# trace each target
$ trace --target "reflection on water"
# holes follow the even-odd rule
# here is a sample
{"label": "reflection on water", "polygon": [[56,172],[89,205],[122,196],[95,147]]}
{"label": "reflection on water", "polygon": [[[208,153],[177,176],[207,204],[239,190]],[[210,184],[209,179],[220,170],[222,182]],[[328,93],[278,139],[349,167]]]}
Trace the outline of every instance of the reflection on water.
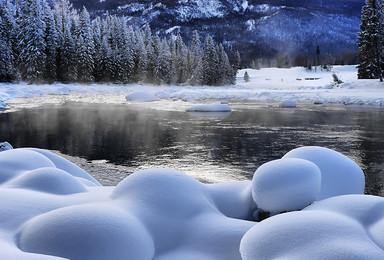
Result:
{"label": "reflection on water", "polygon": [[362,107],[335,106],[325,107],[305,106],[294,109],[285,109],[257,106],[250,104],[232,104],[233,112],[208,114],[138,108],[131,105],[110,105],[70,103],[63,105],[31,109],[12,113],[0,114],[0,141],[8,141],[15,147],[31,146],[60,151],[67,154],[93,160],[106,160],[111,163],[128,166],[136,170],[152,167],[167,167],[180,170],[203,181],[210,182],[251,179],[254,171],[263,163],[282,157],[286,152],[299,146],[316,145],[327,147],[341,152],[356,161],[367,175],[367,193],[384,195],[384,131],[379,127],[384,125],[384,109],[377,107]]}

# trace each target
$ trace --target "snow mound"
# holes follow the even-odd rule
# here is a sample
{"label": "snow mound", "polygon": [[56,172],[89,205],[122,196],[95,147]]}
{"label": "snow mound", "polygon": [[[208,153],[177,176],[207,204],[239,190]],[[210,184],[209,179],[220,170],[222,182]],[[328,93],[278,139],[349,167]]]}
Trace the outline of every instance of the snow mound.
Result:
{"label": "snow mound", "polygon": [[346,156],[333,150],[321,147],[310,146],[308,147],[303,147],[292,150],[283,156],[283,159],[290,158],[301,158],[312,162],[318,166],[321,172],[321,188],[316,200],[320,200],[334,196],[350,194],[363,194],[365,185],[365,177],[363,172],[359,166],[356,163]]}
{"label": "snow mound", "polygon": [[70,194],[82,192],[88,191],[87,190],[84,185],[77,179],[70,174],[60,169],[55,168],[51,167],[46,167],[44,168],[39,168],[35,170],[25,172],[8,182],[7,185],[8,187],[17,188],[21,188],[35,190],[55,194]]}
{"label": "snow mound", "polygon": [[384,239],[381,231],[384,227],[384,198],[362,195],[346,195],[328,199],[312,205],[300,212],[292,212],[278,215],[265,220],[256,225],[246,233],[241,242],[240,249],[241,255],[244,260],[253,259],[384,259]]}
{"label": "snow mound", "polygon": [[138,259],[149,260],[153,258],[154,252],[153,241],[144,227],[141,222],[124,210],[110,206],[104,205],[77,205],[59,209],[43,214],[32,219],[23,225],[17,236],[17,243],[20,249],[27,252],[59,256],[74,260],[93,259]]}
{"label": "snow mound", "polygon": [[190,107],[185,111],[190,112],[231,112],[231,107],[226,104],[204,104],[200,105],[195,105]]}
{"label": "snow mound", "polygon": [[[47,167],[61,169],[73,177],[76,177],[80,181],[87,186],[101,186],[94,178],[77,166],[67,160],[56,155],[48,151],[34,148],[21,148],[17,149],[7,150],[0,153],[0,184],[17,177],[27,172],[36,170]],[[51,171],[51,172],[48,176],[46,172],[42,173],[34,172],[30,176],[35,176],[31,179],[35,179],[38,175],[42,174],[51,178],[58,178],[52,176],[58,175]],[[68,180],[68,178],[66,179],[59,177],[65,184]],[[25,182],[29,182],[26,177],[24,174]],[[24,181],[20,182],[24,184]]]}
{"label": "snow mound", "polygon": [[138,92],[134,92],[125,96],[125,98],[127,101],[144,102],[149,102],[157,100],[157,99],[152,93],[140,91],[136,91]]}
{"label": "snow mound", "polygon": [[319,168],[311,162],[306,160],[293,158],[291,159],[282,159],[271,161],[260,166],[255,173],[252,181],[253,185],[252,194],[255,202],[263,211],[274,212],[276,213],[286,211],[298,210],[307,206],[315,200],[320,190],[321,180],[321,173]]}
{"label": "snow mound", "polygon": [[0,152],[2,151],[9,150],[13,149],[12,145],[7,142],[1,142],[0,145]]}
{"label": "snow mound", "polygon": [[282,101],[279,105],[279,107],[284,108],[296,108],[297,106],[296,102],[291,100],[286,100]]}

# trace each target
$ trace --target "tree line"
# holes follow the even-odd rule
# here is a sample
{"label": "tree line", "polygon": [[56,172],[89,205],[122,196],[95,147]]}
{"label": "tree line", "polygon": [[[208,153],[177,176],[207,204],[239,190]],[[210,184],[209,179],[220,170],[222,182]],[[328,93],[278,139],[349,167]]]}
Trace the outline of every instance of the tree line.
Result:
{"label": "tree line", "polygon": [[81,11],[75,10],[68,0],[56,0],[51,7],[46,0],[0,0],[0,82],[25,81],[30,83],[77,82],[85,83],[94,82],[133,83],[206,85],[217,85],[234,84],[236,75],[240,65],[240,54],[236,52],[233,65],[229,61],[228,56],[222,44],[217,44],[210,35],[202,43],[198,31],[194,31],[188,45],[179,34],[168,37],[161,37],[153,33],[148,25],[141,29],[135,29],[128,25],[127,18],[108,15],[91,19],[85,6]]}

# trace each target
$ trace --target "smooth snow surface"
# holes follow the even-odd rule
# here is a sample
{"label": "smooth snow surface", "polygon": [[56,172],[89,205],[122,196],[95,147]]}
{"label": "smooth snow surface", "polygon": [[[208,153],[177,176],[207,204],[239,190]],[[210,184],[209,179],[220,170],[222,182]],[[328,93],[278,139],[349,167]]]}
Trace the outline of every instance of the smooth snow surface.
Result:
{"label": "smooth snow surface", "polygon": [[281,102],[279,106],[279,107],[286,108],[295,108],[297,105],[295,101],[289,100],[285,100]]}
{"label": "smooth snow surface", "polygon": [[241,242],[240,250],[242,258],[246,260],[263,259],[267,260],[272,259],[368,259],[376,260],[384,259],[384,240],[382,231],[384,227],[384,198],[366,195],[346,195],[331,198],[314,204],[301,211],[281,214],[262,221],[246,233]]}
{"label": "smooth snow surface", "polygon": [[[70,101],[82,102],[121,103],[127,102],[123,97],[128,96],[131,101],[176,100],[188,101],[193,103],[200,100],[214,99],[219,100],[244,100],[280,102],[286,100],[297,102],[307,102],[321,104],[332,103],[384,105],[384,85],[377,80],[358,80],[356,66],[334,66],[332,71],[315,70],[308,71],[300,67],[296,67],[288,69],[266,68],[260,70],[246,69],[238,71],[237,85],[216,87],[204,86],[159,86],[132,84],[128,85],[104,84],[92,84],[88,85],[77,84],[30,85],[25,83],[15,84],[0,83],[0,101],[6,101],[12,105],[9,101],[18,98],[38,97],[53,94],[61,94],[60,98],[55,98],[54,103],[62,103]],[[332,73],[336,73],[344,83],[334,87]],[[243,75],[246,70],[250,77],[249,82],[244,82]],[[117,99],[112,94],[118,95]],[[84,94],[79,97],[79,93]]]}
{"label": "smooth snow surface", "polygon": [[187,112],[231,112],[231,107],[226,104],[207,104],[203,105],[196,105],[192,106],[187,109]]}
{"label": "smooth snow surface", "polygon": [[320,168],[321,174],[321,187],[320,192],[317,197],[317,199],[325,199],[334,196],[350,194],[363,194],[365,185],[365,177],[363,172],[359,166],[352,160],[340,153],[323,147],[302,147],[293,150],[284,155],[282,159],[289,158],[301,158],[312,162]]}
{"label": "smooth snow surface", "polygon": [[321,173],[319,168],[312,162],[306,160],[293,158],[291,159],[282,159],[271,161],[260,166],[256,171],[253,177],[253,186],[252,193],[254,200],[259,207],[264,211],[279,213],[279,212],[297,210],[304,208],[313,202],[316,198],[320,190],[321,182]]}
{"label": "smooth snow surface", "polygon": [[140,91],[138,92],[134,92],[130,94],[126,95],[125,99],[128,101],[145,102],[155,101],[157,99],[152,93]]}
{"label": "smooth snow surface", "polygon": [[[256,259],[383,259],[384,198],[365,195],[343,195],[313,202],[320,185],[320,178],[328,169],[321,162],[329,162],[335,172],[346,169],[352,176],[356,173],[351,170],[351,161],[336,152],[320,147],[303,147],[289,152],[285,158],[267,163],[258,169],[253,180],[212,184],[204,184],[181,172],[168,169],[151,169],[135,172],[114,187],[103,187],[87,173],[68,161],[48,151],[34,148],[19,148],[0,152],[0,242],[0,259],[38,259],[105,260],[134,259],[147,260],[212,259],[228,260]],[[258,223],[252,220],[256,212],[260,212],[253,198],[265,209],[288,210],[301,208],[309,203],[314,202],[300,211],[278,214]],[[337,177],[329,179],[323,186],[338,187],[345,192]],[[348,185],[348,176],[343,173],[344,182]],[[304,156],[308,159],[299,159],[294,156]],[[320,159],[311,163],[312,157]]]}

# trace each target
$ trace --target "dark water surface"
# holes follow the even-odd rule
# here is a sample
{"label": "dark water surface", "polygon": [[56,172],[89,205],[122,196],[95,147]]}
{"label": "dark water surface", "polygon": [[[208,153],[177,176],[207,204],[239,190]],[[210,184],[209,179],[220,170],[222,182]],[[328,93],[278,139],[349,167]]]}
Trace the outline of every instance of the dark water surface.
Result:
{"label": "dark water surface", "polygon": [[330,148],[345,154],[358,163],[365,173],[367,182],[366,193],[384,196],[384,108],[380,107],[335,105],[327,106],[302,105],[295,109],[284,109],[248,103],[231,104],[233,111],[229,113],[189,113],[182,111],[169,111],[124,105],[69,103],[64,105],[44,107],[0,114],[0,141],[7,141],[15,147],[34,147],[55,150],[74,156],[83,157],[90,161],[105,160],[109,163],[130,167],[134,170],[156,167],[166,167],[180,170],[202,181],[211,182],[251,179],[254,172],[260,165],[271,160],[281,158],[286,152],[297,147],[309,145],[316,145]]}

